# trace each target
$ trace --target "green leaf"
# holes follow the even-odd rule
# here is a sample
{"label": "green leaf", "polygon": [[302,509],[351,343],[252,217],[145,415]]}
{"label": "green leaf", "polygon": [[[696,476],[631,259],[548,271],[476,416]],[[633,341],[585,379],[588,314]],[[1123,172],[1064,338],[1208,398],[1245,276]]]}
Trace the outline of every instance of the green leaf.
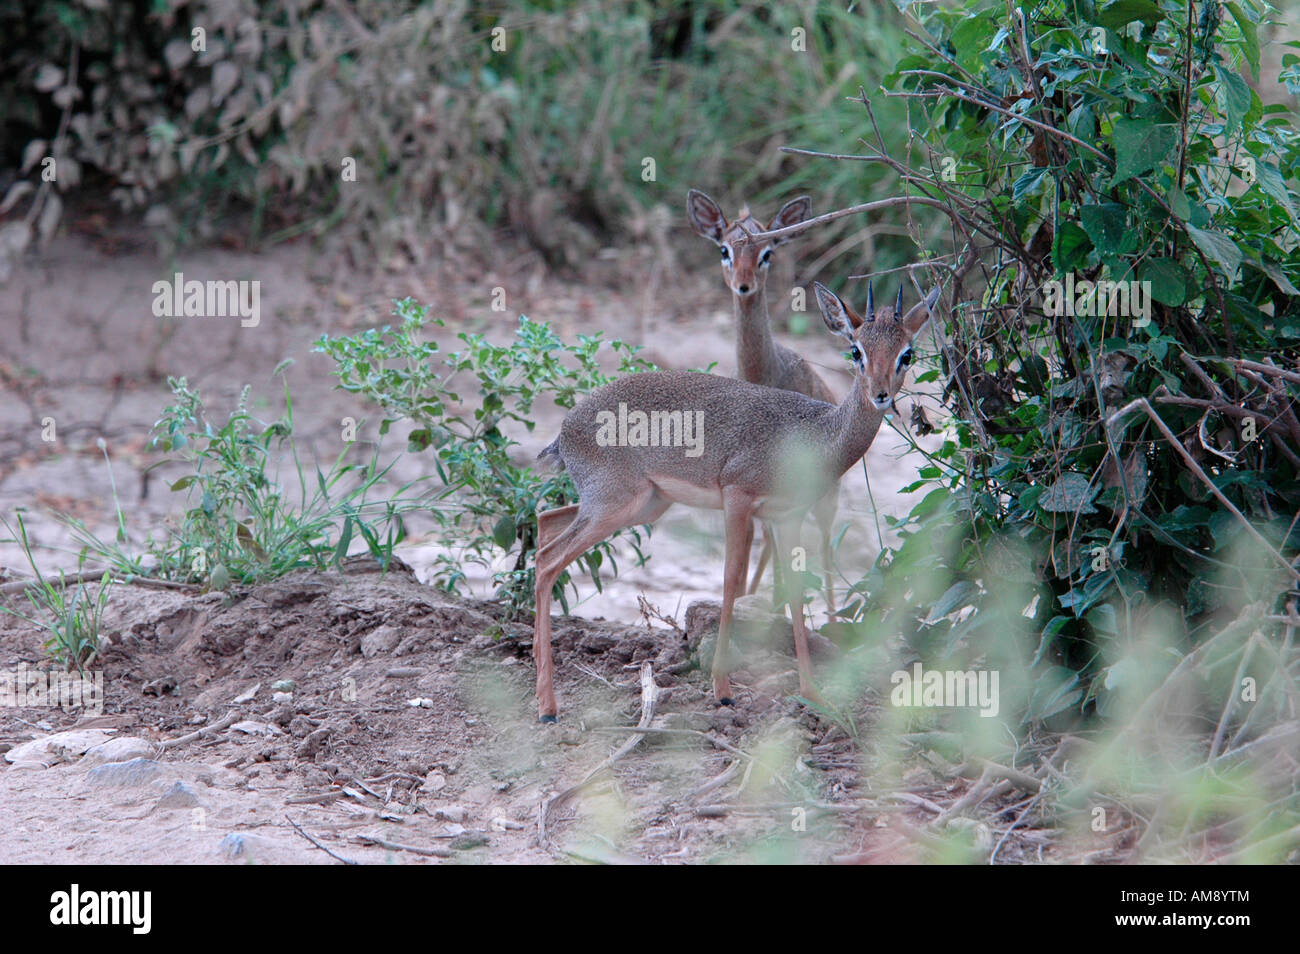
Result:
{"label": "green leaf", "polygon": [[1080,211],[1080,223],[1100,255],[1116,254],[1123,239],[1126,223],[1126,209],[1116,202],[1084,206]]}
{"label": "green leaf", "polygon": [[1083,698],[1083,690],[1078,686],[1079,680],[1078,674],[1064,667],[1053,666],[1040,675],[1035,682],[1028,704],[1028,718],[1035,720],[1042,720],[1071,708]]}
{"label": "green leaf", "polygon": [[1296,287],[1278,264],[1270,261],[1261,261],[1259,266],[1283,293],[1300,298],[1300,290]]}
{"label": "green leaf", "polygon": [[506,515],[497,522],[493,529],[493,540],[504,550],[509,550],[516,538],[516,525],[512,516]]}
{"label": "green leaf", "polygon": [[1013,186],[1013,198],[1018,201],[1027,195],[1032,195],[1041,191],[1044,177],[1048,170],[1044,168],[1031,168],[1017,179]]}
{"label": "green leaf", "polygon": [[408,452],[419,452],[429,447],[432,443],[432,435],[428,427],[414,430],[408,434]]}
{"label": "green leaf", "polygon": [[1112,137],[1116,152],[1116,171],[1111,181],[1111,186],[1147,172],[1164,161],[1179,141],[1179,135],[1176,127],[1169,124],[1156,124],[1145,120],[1131,119],[1120,119],[1115,122]]}
{"label": "green leaf", "polygon": [[1173,258],[1146,259],[1140,270],[1140,280],[1150,283],[1152,298],[1161,303],[1173,307],[1181,305],[1187,300],[1187,288],[1190,278],[1189,273]]}
{"label": "green leaf", "polygon": [[1254,77],[1258,80],[1260,73],[1260,49],[1257,25],[1242,8],[1237,2],[1225,4],[1238,26],[1243,36],[1245,56],[1251,67]]}
{"label": "green leaf", "polygon": [[1216,65],[1213,69],[1220,84],[1219,88],[1226,117],[1225,131],[1230,133],[1240,128],[1243,119],[1250,110],[1252,103],[1252,94],[1250,88],[1240,76],[1230,70],[1226,70]]}
{"label": "green leaf", "polygon": [[928,626],[937,622],[967,603],[970,595],[978,592],[978,587],[973,582],[966,580],[961,580],[949,588],[932,606],[925,621]]}
{"label": "green leaf", "polygon": [[335,562],[339,563],[346,557],[352,536],[353,524],[353,517],[349,514],[345,519],[338,544],[335,551]]}
{"label": "green leaf", "polygon": [[1185,227],[1196,245],[1207,258],[1218,263],[1230,281],[1236,274],[1242,260],[1242,252],[1235,242],[1226,234],[1210,230],[1202,230],[1188,223]]}
{"label": "green leaf", "polygon": [[1038,499],[1038,506],[1045,511],[1063,513],[1092,513],[1097,511],[1091,502],[1101,488],[1092,485],[1086,476],[1073,472],[1062,473],[1055,483],[1046,489]]}
{"label": "green leaf", "polygon": [[1073,222],[1067,221],[1062,223],[1054,241],[1053,262],[1056,273],[1060,274],[1077,269],[1085,263],[1092,244],[1085,230]]}
{"label": "green leaf", "polygon": [[1275,166],[1259,162],[1256,166],[1256,183],[1262,191],[1283,205],[1293,222],[1298,218],[1285,178]]}
{"label": "green leaf", "polygon": [[1097,11],[1097,23],[1112,30],[1116,30],[1136,20],[1141,20],[1146,26],[1152,26],[1164,18],[1165,14],[1159,5],[1149,0],[1116,0]]}
{"label": "green leaf", "polygon": [[195,475],[189,475],[179,479],[170,485],[170,491],[179,491],[188,488],[195,480]]}

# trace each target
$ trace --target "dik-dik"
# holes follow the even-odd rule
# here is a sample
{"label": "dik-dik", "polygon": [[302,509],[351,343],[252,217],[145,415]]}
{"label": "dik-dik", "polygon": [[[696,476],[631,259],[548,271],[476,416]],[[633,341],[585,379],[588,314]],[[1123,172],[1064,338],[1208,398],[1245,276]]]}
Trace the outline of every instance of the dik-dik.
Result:
{"label": "dik-dik", "polygon": [[[723,276],[732,297],[736,320],[738,377],[747,382],[793,391],[833,404],[837,403],[828,386],[802,356],[776,342],[773,337],[765,287],[775,249],[789,239],[754,240],[753,235],[801,223],[812,215],[811,200],[805,195],[786,202],[765,227],[743,206],[734,220],[728,220],[717,203],[701,191],[693,189],[688,192],[687,215],[694,231],[714,244],[720,252]],[[812,508],[819,529],[825,595],[830,612],[835,610],[831,563],[833,524],[837,508],[838,484]],[[755,592],[774,545],[770,533],[765,533],[765,542],[748,592]]]}
{"label": "dik-dik", "polygon": [[[821,284],[813,284],[827,328],[845,340],[855,371],[852,389],[838,406],[800,393],[702,373],[673,371],[629,375],[594,391],[565,415],[558,438],[540,453],[569,470],[580,498],[578,503],[539,513],[535,587],[536,613],[533,652],[537,668],[537,695],[541,721],[556,722],[550,616],[553,586],[566,565],[619,529],[651,523],[674,503],[723,510],[726,536],[722,611],[712,670],[714,694],[718,704],[732,704],[727,651],[734,604],[744,585],[755,518],[773,523],[778,554],[789,552],[805,513],[834,491],[841,476],[867,452],[904,378],[912,353],[912,339],[930,317],[939,293],[937,288],[904,315],[900,303],[876,310],[870,288],[866,313],[861,316]],[[802,610],[801,574],[781,572],[792,617],[801,695],[817,700]]]}

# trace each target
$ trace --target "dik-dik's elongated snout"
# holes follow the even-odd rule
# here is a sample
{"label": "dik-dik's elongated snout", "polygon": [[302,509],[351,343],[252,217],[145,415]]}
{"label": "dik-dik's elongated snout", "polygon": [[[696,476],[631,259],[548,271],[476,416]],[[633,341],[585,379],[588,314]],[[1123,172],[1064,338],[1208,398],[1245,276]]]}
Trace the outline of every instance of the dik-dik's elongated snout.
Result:
{"label": "dik-dik's elongated snout", "polygon": [[861,392],[878,411],[888,409],[903,383],[912,358],[912,340],[932,316],[940,293],[940,288],[932,289],[924,299],[904,314],[902,310],[902,292],[901,287],[894,306],[875,307],[873,288],[869,285],[866,312],[860,315],[821,283],[814,283],[814,290],[825,321],[830,330],[846,340],[861,382]]}

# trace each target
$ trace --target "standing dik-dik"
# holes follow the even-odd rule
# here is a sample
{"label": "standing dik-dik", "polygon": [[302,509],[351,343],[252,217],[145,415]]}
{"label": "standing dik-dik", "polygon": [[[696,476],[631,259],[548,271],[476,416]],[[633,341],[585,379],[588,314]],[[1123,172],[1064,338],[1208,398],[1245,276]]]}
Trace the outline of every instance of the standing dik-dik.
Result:
{"label": "standing dik-dik", "polygon": [[[628,375],[591,393],[565,416],[559,437],[541,452],[540,458],[554,458],[571,473],[580,502],[539,514],[535,585],[536,615],[533,652],[537,668],[537,695],[542,722],[557,720],[550,637],[552,588],[566,565],[619,529],[653,522],[674,502],[724,511],[726,537],[723,603],[712,673],[717,703],[732,703],[727,657],[734,602],[744,585],[755,517],[774,524],[778,555],[789,551],[805,512],[834,489],[843,473],[866,453],[903,381],[911,355],[911,340],[932,314],[938,289],[902,316],[900,292],[897,306],[875,311],[870,289],[866,314],[862,318],[823,285],[813,285],[827,326],[847,341],[856,371],[852,390],[838,406],[797,393],[701,373],[672,371]],[[803,615],[801,575],[781,572],[792,616],[801,695],[816,700]]]}
{"label": "standing dik-dik", "polygon": [[[747,206],[742,208],[734,221],[728,221],[718,204],[702,191],[691,189],[688,194],[687,215],[695,232],[714,243],[720,251],[724,278],[732,295],[737,324],[737,361],[739,378],[752,383],[797,392],[827,403],[837,403],[828,386],[799,354],[777,343],[772,335],[766,292],[766,281],[774,249],[788,239],[754,240],[752,235],[801,223],[811,215],[811,200],[805,195],[786,202],[765,227],[752,216]],[[813,508],[820,534],[825,593],[829,611],[835,611],[832,577],[831,541],[838,494],[838,483]],[[765,544],[748,591],[756,591],[774,542],[765,532]]]}

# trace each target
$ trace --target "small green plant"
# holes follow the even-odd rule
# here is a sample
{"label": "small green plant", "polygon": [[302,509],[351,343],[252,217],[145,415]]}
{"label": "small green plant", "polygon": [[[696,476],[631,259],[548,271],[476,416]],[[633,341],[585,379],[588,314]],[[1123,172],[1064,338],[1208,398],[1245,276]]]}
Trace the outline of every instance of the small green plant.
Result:
{"label": "small green plant", "polygon": [[[577,498],[567,473],[541,474],[511,458],[518,443],[505,432],[511,425],[533,430],[532,408],[544,398],[568,410],[586,393],[610,380],[597,363],[603,340],[600,335],[579,335],[577,344],[567,345],[547,326],[522,316],[513,342],[496,346],[479,334],[460,333],[461,350],[446,352],[425,334],[430,326],[443,327],[442,321],[428,318],[427,307],[408,299],[396,302],[394,313],[402,322],[347,337],[322,336],[315,349],[333,358],[340,389],[365,397],[384,408],[381,434],[400,421],[409,422],[408,444],[411,451],[433,450],[436,471],[442,484],[433,513],[439,524],[438,542],[449,551],[440,556],[436,579],[451,591],[464,581],[464,561],[491,567],[498,555],[515,551],[512,567],[493,572],[499,593],[512,613],[531,604],[535,574],[531,555],[536,546],[537,510],[568,504]],[[617,574],[612,545],[606,541],[578,561],[600,588],[599,569],[607,562]],[[607,342],[623,374],[652,369],[631,346],[616,340]],[[456,390],[458,377],[477,390],[478,402],[466,406]],[[557,582],[555,596],[567,610],[565,588],[572,581],[567,573]],[[639,531],[628,531],[641,561]]]}
{"label": "small green plant", "polygon": [[[191,471],[170,485],[173,491],[186,491],[190,505],[180,524],[165,541],[152,547],[159,575],[172,579],[204,582],[220,590],[231,581],[247,583],[276,578],[297,568],[327,569],[343,560],[355,535],[359,535],[381,567],[388,568],[394,546],[403,538],[402,514],[422,508],[421,499],[406,494],[420,480],[407,483],[378,499],[370,499],[393,465],[379,466],[377,453],[365,464],[344,462],[353,442],[348,442],[326,472],[314,464],[310,476],[294,441],[293,401],[286,380],[284,384],[285,413],[270,425],[260,423],[247,412],[249,388],[244,389],[237,407],[219,427],[209,421],[201,396],[182,378],[168,380],[175,399],[155,425],[154,445],[178,455],[162,463],[180,461]],[[296,481],[289,497],[279,478],[281,461],[289,461]],[[273,373],[283,376],[284,363]]]}
{"label": "small green plant", "polygon": [[34,560],[22,515],[18,512],[16,534],[6,520],[0,519],[14,541],[18,542],[33,572],[34,579],[24,592],[35,615],[28,615],[2,605],[0,610],[22,619],[48,632],[43,648],[47,656],[66,670],[76,669],[79,673],[99,655],[102,616],[113,581],[107,573],[100,577],[97,588],[69,580],[63,571],[59,571],[57,582],[43,575]]}

